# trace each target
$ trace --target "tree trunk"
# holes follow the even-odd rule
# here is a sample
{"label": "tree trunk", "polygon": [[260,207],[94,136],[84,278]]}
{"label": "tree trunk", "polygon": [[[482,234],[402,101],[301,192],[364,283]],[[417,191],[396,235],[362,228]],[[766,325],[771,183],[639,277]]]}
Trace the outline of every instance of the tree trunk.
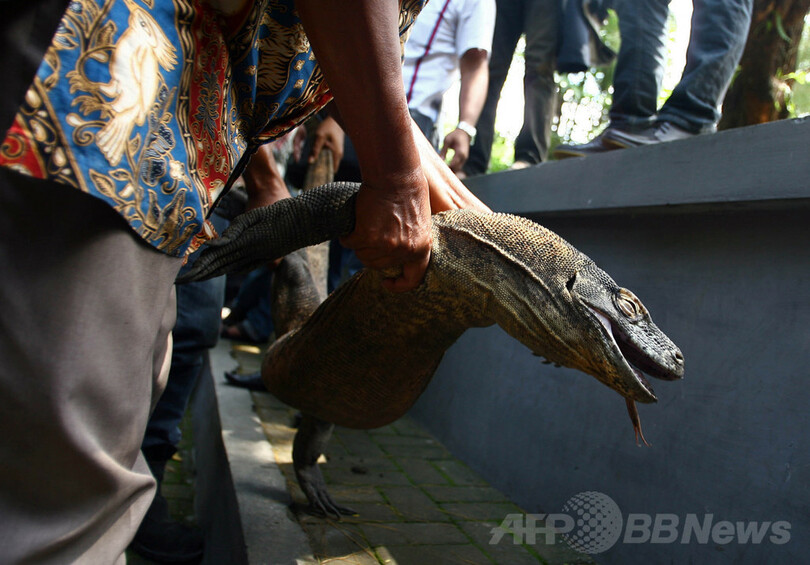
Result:
{"label": "tree trunk", "polygon": [[717,128],[724,129],[772,121],[789,117],[786,97],[793,80],[785,77],[796,70],[798,48],[802,33],[805,15],[810,11],[810,0],[755,0],[751,26],[738,72],[723,102],[723,116]]}

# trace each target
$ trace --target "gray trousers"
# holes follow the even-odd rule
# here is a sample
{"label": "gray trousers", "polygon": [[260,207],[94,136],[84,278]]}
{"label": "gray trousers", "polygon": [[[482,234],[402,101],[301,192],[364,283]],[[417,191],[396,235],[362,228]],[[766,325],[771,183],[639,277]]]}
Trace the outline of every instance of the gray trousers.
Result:
{"label": "gray trousers", "polygon": [[477,123],[477,135],[463,170],[469,175],[484,174],[488,169],[491,156],[497,107],[519,38],[525,33],[526,39],[524,89],[524,116],[523,125],[515,141],[515,160],[536,164],[547,159],[552,121],[556,111],[557,88],[554,79],[559,21],[559,0],[496,0],[497,10],[492,49],[489,64],[489,81],[485,103]]}
{"label": "gray trousers", "polygon": [[155,485],[139,450],[149,415],[165,383],[171,352],[170,332],[175,318],[173,281],[182,262],[146,246],[109,206],[74,189],[28,178],[0,168],[0,378],[0,563],[124,563],[124,553],[153,497]]}

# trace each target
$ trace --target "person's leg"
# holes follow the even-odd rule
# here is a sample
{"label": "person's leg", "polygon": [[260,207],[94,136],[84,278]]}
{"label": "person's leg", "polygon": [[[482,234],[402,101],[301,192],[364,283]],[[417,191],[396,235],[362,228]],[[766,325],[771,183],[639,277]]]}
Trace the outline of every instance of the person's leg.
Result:
{"label": "person's leg", "polygon": [[489,82],[485,103],[476,126],[477,131],[476,138],[470,149],[470,154],[463,170],[469,176],[485,173],[488,169],[494,137],[494,125],[500,96],[513,56],[517,42],[522,33],[523,27],[522,19],[523,15],[522,2],[511,0],[496,0],[497,9],[492,48],[489,64]]}
{"label": "person's leg", "polygon": [[694,0],[691,34],[684,72],[680,81],[659,113],[658,122],[669,122],[689,132],[697,134],[715,131],[720,115],[719,108],[743,51],[751,19],[752,0]]}
{"label": "person's leg", "polygon": [[656,116],[659,90],[663,75],[666,54],[665,41],[666,24],[669,11],[669,0],[614,0],[614,8],[618,15],[621,43],[614,75],[613,85],[614,89],[612,106],[609,112],[610,127],[632,132],[643,130],[653,125]]}
{"label": "person's leg", "polygon": [[8,562],[69,563],[119,563],[152,499],[155,484],[139,451],[150,410],[160,393],[169,365],[169,333],[175,321],[173,282],[182,262],[146,246],[109,206],[74,189],[25,177],[0,169],[0,265],[0,301],[5,309],[0,323],[0,427],[3,431],[0,449],[0,521],[3,525],[0,553]]}
{"label": "person's leg", "polygon": [[525,12],[523,18],[526,37],[524,88],[524,119],[522,128],[515,141],[515,161],[535,164],[546,160],[551,137],[551,126],[557,104],[557,89],[554,78],[555,62],[559,22],[558,0],[531,0],[525,4]]}

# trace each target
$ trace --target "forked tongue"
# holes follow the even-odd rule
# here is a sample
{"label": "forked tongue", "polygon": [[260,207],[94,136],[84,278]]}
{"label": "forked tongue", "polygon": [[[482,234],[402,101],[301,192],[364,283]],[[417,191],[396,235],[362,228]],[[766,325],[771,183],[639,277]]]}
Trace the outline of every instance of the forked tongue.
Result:
{"label": "forked tongue", "polygon": [[644,437],[638,412],[635,401],[629,398],[625,398],[628,412],[634,429],[636,442],[637,446],[640,446],[639,439],[640,438],[644,445],[650,447],[650,445]]}

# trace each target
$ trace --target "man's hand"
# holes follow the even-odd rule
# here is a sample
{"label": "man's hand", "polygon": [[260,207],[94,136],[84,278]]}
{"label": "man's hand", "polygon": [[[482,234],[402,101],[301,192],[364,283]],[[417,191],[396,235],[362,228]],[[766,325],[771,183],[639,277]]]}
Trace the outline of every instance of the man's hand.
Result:
{"label": "man's hand", "polygon": [[333,117],[327,116],[318,126],[315,131],[313,145],[308,161],[311,164],[315,162],[322,149],[326,148],[331,150],[333,157],[333,164],[335,172],[338,168],[344,152],[344,147],[345,133],[341,127]]}
{"label": "man's hand", "polygon": [[440,154],[441,158],[446,161],[448,150],[453,150],[453,156],[449,164],[449,168],[455,173],[458,173],[466,162],[469,156],[471,141],[470,135],[459,129],[455,129],[446,136]]}
{"label": "man's hand", "polygon": [[446,210],[457,209],[471,209],[483,212],[491,212],[491,210],[473,194],[469,190],[449,168],[432,147],[431,143],[426,139],[417,125],[412,121],[411,129],[420,155],[422,170],[428,183],[431,213],[435,214]]}
{"label": "man's hand", "polygon": [[384,279],[383,286],[390,291],[401,292],[411,290],[419,285],[429,262],[431,245],[430,212],[427,181],[420,173],[416,173],[413,178],[400,181],[400,187],[388,186],[378,187],[363,182],[357,196],[355,230],[348,236],[341,239],[341,244],[354,250],[361,262],[367,267],[380,270],[402,268],[402,273],[395,277]]}

